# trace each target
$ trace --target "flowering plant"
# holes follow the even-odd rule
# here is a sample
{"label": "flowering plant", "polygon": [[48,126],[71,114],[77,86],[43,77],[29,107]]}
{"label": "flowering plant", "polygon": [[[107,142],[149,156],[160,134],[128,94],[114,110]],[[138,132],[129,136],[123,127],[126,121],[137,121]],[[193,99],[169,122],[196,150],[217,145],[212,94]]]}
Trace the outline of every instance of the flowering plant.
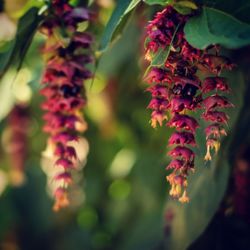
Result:
{"label": "flowering plant", "polygon": [[[14,3],[10,12],[11,1],[0,2],[0,18],[6,25],[0,26],[0,118],[1,122],[0,175],[0,217],[2,209],[4,215],[13,212],[29,228],[27,214],[41,220],[35,225],[46,224],[44,231],[55,232],[52,245],[86,249],[163,249],[166,243],[167,249],[187,249],[217,217],[224,220],[230,216],[241,216],[248,224],[249,218],[248,176],[249,168],[249,111],[249,69],[250,22],[248,1],[168,0],[38,0],[21,0]],[[0,225],[0,235],[4,231],[3,247],[9,246],[9,239],[16,239],[17,249],[36,249],[39,244],[19,246],[19,227],[8,221]],[[44,173],[47,178],[48,198],[45,194]],[[21,187],[15,195],[15,188],[5,189],[8,185]],[[69,235],[67,230],[75,226],[73,235]],[[27,235],[31,235],[35,227],[30,227]],[[44,249],[50,248],[45,244],[40,247]],[[51,202],[53,210],[60,213],[51,213]],[[12,27],[12,32],[7,32],[8,27]],[[38,164],[44,172],[39,172]],[[10,233],[6,227],[12,228]],[[228,231],[217,229],[223,233]]]}

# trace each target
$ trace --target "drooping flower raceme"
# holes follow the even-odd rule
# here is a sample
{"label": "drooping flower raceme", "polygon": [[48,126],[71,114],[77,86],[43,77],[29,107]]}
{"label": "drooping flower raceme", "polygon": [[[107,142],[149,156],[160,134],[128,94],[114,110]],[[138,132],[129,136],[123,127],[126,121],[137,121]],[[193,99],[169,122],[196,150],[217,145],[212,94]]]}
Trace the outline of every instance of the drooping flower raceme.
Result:
{"label": "drooping flower raceme", "polygon": [[28,150],[28,137],[30,121],[30,118],[28,106],[25,104],[20,103],[15,105],[11,111],[8,116],[8,126],[6,129],[8,132],[8,141],[6,141],[5,147],[7,152],[10,156],[11,167],[10,172],[10,178],[13,185],[18,186],[22,185],[25,180],[25,164],[27,156]]}
{"label": "drooping flower raceme", "polygon": [[40,30],[47,38],[42,50],[46,66],[42,80],[43,87],[40,93],[46,98],[42,105],[42,109],[46,112],[43,118],[45,122],[44,129],[49,135],[48,142],[49,146],[53,148],[55,159],[55,167],[62,170],[55,176],[54,181],[58,184],[54,194],[55,198],[54,210],[58,210],[63,207],[67,206],[69,203],[67,192],[68,187],[72,182],[71,171],[76,167],[77,157],[75,148],[71,145],[73,141],[77,141],[79,132],[85,131],[87,127],[81,111],[86,104],[86,99],[83,95],[84,89],[84,81],[90,78],[92,74],[86,67],[87,64],[92,62],[93,58],[90,55],[90,48],[93,38],[88,32],[79,32],[78,29],[80,23],[86,22],[90,19],[90,15],[87,9],[78,7],[74,8],[66,1],[53,0],[47,17],[41,26]]}
{"label": "drooping flower raceme", "polygon": [[[227,135],[223,125],[227,123],[228,116],[219,109],[232,107],[232,105],[225,96],[221,96],[219,92],[228,92],[229,90],[226,79],[219,76],[223,69],[231,69],[233,66],[228,59],[218,55],[218,46],[212,46],[203,51],[192,47],[185,38],[183,29],[186,22],[190,16],[179,14],[172,6],[168,6],[162,11],[156,14],[155,18],[151,21],[147,27],[147,37],[145,43],[146,50],[145,58],[154,66],[153,59],[165,50],[169,49],[168,57],[162,65],[158,67],[152,66],[146,75],[145,79],[150,85],[147,90],[151,93],[152,99],[149,104],[148,108],[152,109],[151,120],[151,124],[153,128],[165,124],[169,127],[177,129],[170,137],[168,145],[172,147],[168,154],[172,159],[167,168],[172,170],[171,174],[166,177],[171,185],[170,195],[179,199],[180,202],[188,202],[189,200],[187,193],[187,178],[189,173],[194,171],[195,155],[193,149],[196,145],[195,135],[199,125],[198,120],[191,115],[199,109],[204,109],[202,117],[205,121],[212,122],[208,126],[205,131],[207,142],[207,153],[204,160],[211,160],[211,156],[210,152],[212,148],[217,152],[220,146],[219,139],[222,135]],[[196,72],[201,69],[213,75],[202,81]]]}

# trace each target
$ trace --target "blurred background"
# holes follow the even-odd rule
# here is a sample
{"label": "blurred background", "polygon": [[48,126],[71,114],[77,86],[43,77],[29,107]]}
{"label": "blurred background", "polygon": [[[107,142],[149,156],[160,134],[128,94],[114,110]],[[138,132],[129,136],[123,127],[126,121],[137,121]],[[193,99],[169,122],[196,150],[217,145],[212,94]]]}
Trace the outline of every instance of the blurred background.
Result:
{"label": "blurred background", "polygon": [[[165,127],[154,130],[149,126],[150,113],[146,108],[150,99],[149,94],[145,92],[146,84],[142,82],[145,66],[143,60],[143,36],[145,24],[154,11],[141,6],[130,20],[121,37],[97,62],[94,80],[86,83],[86,92],[88,99],[88,105],[85,111],[88,128],[77,146],[81,160],[75,186],[71,190],[71,207],[56,213],[51,210],[53,201],[51,195],[53,168],[50,158],[49,151],[45,151],[46,137],[42,131],[43,122],[40,107],[42,99],[38,92],[41,87],[39,83],[42,74],[43,64],[38,52],[44,39],[41,35],[36,34],[20,69],[14,65],[2,76],[0,86],[0,137],[1,141],[0,156],[0,250],[59,250],[122,249],[126,250],[181,249],[199,250],[214,249],[250,249],[250,171],[250,158],[249,129],[250,123],[249,100],[250,93],[249,84],[250,79],[249,66],[250,50],[246,48],[230,52],[234,61],[238,63],[237,69],[228,75],[233,86],[232,100],[238,106],[231,111],[232,122],[229,135],[220,154],[211,166],[206,166],[200,161],[197,173],[191,178],[192,200],[189,205],[182,205],[168,198],[168,186],[165,179],[166,174],[165,167],[169,160],[166,155],[166,146],[171,130]],[[7,0],[4,8],[0,0],[0,52],[6,56],[16,33],[18,20],[30,9],[25,0]],[[93,9],[98,13],[95,25],[91,27],[98,41],[115,5],[113,0],[98,0]],[[0,56],[0,64],[5,59]],[[180,240],[186,244],[180,244]]]}

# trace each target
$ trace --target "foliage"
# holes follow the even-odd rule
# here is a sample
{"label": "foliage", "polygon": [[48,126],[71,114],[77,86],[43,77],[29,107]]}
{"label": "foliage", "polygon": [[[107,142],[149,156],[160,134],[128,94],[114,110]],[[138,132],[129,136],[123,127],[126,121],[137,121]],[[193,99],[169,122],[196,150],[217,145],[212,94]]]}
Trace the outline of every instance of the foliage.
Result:
{"label": "foliage", "polygon": [[0,67],[0,76],[3,75],[10,66],[11,65],[16,64],[18,69],[20,68],[25,56],[28,49],[32,41],[32,39],[35,33],[39,23],[40,19],[38,16],[38,9],[36,8],[31,8],[25,14],[19,21],[17,29],[17,33],[15,39],[11,40],[8,45],[7,49],[2,53],[0,55],[1,64]]}
{"label": "foliage", "polygon": [[207,47],[211,44],[219,44],[225,47],[230,48],[238,48],[250,44],[250,25],[242,22],[222,11],[207,7],[203,7],[201,15],[191,18],[185,27],[185,32],[188,42],[192,45],[197,48],[203,49]]}
{"label": "foliage", "polygon": [[124,25],[124,21],[126,22],[131,12],[140,2],[140,0],[119,0],[116,7],[112,14],[104,32],[101,43],[100,48],[101,51],[106,49],[108,47],[109,43],[113,41],[115,37],[114,36],[120,33],[120,31]]}

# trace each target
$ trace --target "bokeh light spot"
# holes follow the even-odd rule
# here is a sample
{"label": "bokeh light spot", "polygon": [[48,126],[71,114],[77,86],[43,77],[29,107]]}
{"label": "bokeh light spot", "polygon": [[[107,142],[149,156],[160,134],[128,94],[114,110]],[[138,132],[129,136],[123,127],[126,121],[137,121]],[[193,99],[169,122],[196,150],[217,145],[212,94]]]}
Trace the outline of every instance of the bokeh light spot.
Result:
{"label": "bokeh light spot", "polygon": [[88,229],[92,228],[96,225],[98,221],[98,217],[97,213],[93,208],[89,207],[86,207],[88,208],[84,208],[78,215],[77,220],[79,226],[83,228],[88,228]]}
{"label": "bokeh light spot", "polygon": [[117,200],[122,200],[126,199],[129,195],[131,191],[131,185],[128,181],[122,180],[115,180],[110,186],[108,191],[110,196],[114,199]]}

